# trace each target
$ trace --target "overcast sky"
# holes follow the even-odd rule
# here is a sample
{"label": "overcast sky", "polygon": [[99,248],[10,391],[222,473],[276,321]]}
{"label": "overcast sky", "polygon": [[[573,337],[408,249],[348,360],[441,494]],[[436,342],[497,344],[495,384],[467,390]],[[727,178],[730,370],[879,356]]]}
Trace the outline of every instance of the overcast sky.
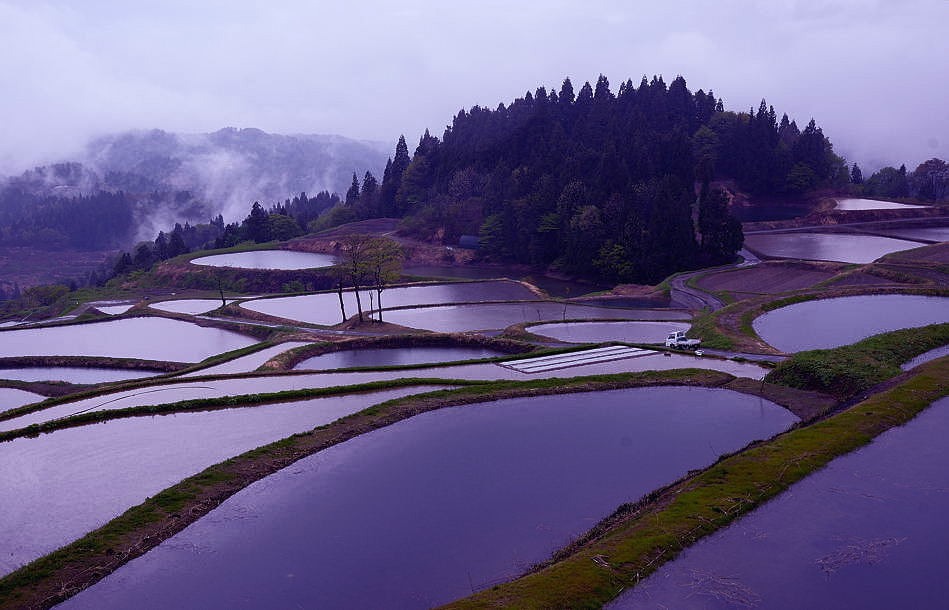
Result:
{"label": "overcast sky", "polygon": [[813,115],[842,155],[868,168],[904,162],[911,168],[929,157],[949,158],[949,0],[728,0],[635,2],[630,0],[537,1],[489,0],[454,2],[447,0],[340,1],[334,0],[0,0],[0,172],[19,171],[45,160],[67,157],[93,134],[135,128],[160,128],[171,131],[212,131],[225,126],[254,127],[277,133],[335,133],[356,138],[393,141],[403,132],[412,143],[427,126],[438,136],[460,108],[478,104],[492,108],[540,85],[558,88],[566,75],[576,87],[603,72],[615,90],[622,80],[661,73],[668,82],[681,73],[692,90],[711,88],[734,111],[756,106],[762,97],[803,126]]}

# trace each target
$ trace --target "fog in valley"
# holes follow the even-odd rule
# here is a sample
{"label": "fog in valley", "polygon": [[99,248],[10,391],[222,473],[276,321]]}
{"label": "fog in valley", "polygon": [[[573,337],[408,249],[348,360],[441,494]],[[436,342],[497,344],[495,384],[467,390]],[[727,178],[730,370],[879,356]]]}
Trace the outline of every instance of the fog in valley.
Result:
{"label": "fog in valley", "polygon": [[[4,136],[0,141],[0,174],[13,175],[45,162],[81,159],[91,138],[124,131],[158,129],[178,133],[211,133],[225,127],[251,127],[278,134],[335,134],[392,145],[402,132],[412,143],[426,127],[437,136],[460,108],[478,105],[493,108],[539,86],[557,87],[566,75],[578,84],[604,73],[615,84],[644,75],[685,76],[691,89],[712,89],[734,111],[757,107],[762,97],[802,125],[815,116],[841,156],[870,170],[889,164],[913,167],[928,158],[949,156],[949,92],[944,73],[949,41],[943,31],[949,12],[949,3],[939,0],[913,0],[897,3],[872,0],[745,2],[670,2],[651,4],[614,1],[519,3],[493,1],[462,5],[420,0],[363,3],[287,1],[277,8],[259,3],[224,1],[133,4],[104,0],[76,3],[63,0],[5,0],[0,3],[0,68],[6,76],[5,94],[0,100]],[[243,159],[218,152],[199,158],[211,176],[222,168],[239,170]],[[331,188],[332,181],[314,175],[308,188]]]}

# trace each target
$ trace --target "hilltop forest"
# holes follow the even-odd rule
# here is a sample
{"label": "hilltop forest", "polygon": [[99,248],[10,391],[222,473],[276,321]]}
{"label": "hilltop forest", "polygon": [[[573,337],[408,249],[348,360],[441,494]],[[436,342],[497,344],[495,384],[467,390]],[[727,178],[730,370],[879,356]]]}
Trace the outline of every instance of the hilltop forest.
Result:
{"label": "hilltop forest", "polygon": [[541,88],[494,110],[477,107],[459,112],[439,140],[426,130],[412,156],[401,138],[380,182],[368,172],[360,184],[355,175],[343,207],[333,211],[337,222],[381,216],[404,217],[405,232],[417,237],[455,243],[462,234],[478,235],[484,254],[492,259],[546,266],[610,281],[654,282],[678,270],[730,260],[742,244],[741,224],[728,214],[726,193],[709,186],[715,179],[730,179],[755,195],[796,195],[818,187],[847,183],[848,169],[812,119],[802,130],[784,114],[780,119],[766,102],[746,113],[727,112],[712,92],[691,92],[681,76],[667,86],[660,76],[636,85],[626,80],[614,95],[606,77],[601,75],[593,87],[587,81],[577,92],[568,78],[557,92]]}
{"label": "hilltop forest", "polygon": [[[606,282],[656,283],[673,272],[730,261],[744,242],[740,223],[728,213],[729,195],[720,186],[724,181],[755,198],[797,198],[821,188],[844,189],[857,196],[943,201],[949,198],[949,169],[944,161],[932,158],[912,171],[886,166],[865,179],[856,163],[848,168],[812,118],[803,129],[764,101],[745,112],[728,111],[712,91],[691,92],[682,76],[667,85],[661,77],[623,82],[615,94],[602,74],[594,85],[585,82],[576,93],[568,77],[557,91],[540,88],[493,110],[477,106],[458,112],[440,139],[425,131],[413,153],[401,136],[380,180],[369,170],[360,179],[355,172],[345,198],[325,190],[310,198],[304,193],[267,206],[247,199],[249,213],[242,221],[225,224],[223,215],[208,212],[223,205],[207,193],[221,189],[194,182],[197,192],[178,189],[154,168],[201,166],[207,142],[239,144],[234,154],[282,139],[254,130],[223,130],[191,142],[158,131],[104,140],[97,144],[95,161],[114,168],[102,175],[78,162],[38,168],[0,184],[0,246],[30,246],[45,250],[130,248],[73,284],[102,284],[115,275],[150,268],[154,263],[199,248],[223,248],[247,241],[283,240],[352,221],[378,217],[402,218],[402,234],[445,245],[477,242],[483,259],[533,265]],[[0,300],[20,294],[16,283],[0,281]],[[201,224],[175,223],[177,217],[210,219]],[[272,158],[253,172],[275,171]],[[294,165],[307,166],[306,150]],[[129,245],[152,232],[157,238]]]}

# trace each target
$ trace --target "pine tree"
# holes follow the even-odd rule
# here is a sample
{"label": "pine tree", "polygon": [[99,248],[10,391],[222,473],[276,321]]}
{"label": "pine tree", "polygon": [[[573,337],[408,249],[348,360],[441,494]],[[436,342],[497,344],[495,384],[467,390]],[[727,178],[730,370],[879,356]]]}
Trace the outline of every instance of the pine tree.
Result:
{"label": "pine tree", "polygon": [[360,196],[360,188],[356,173],[353,172],[351,185],[347,192],[345,201],[347,206],[353,206],[358,200]]}

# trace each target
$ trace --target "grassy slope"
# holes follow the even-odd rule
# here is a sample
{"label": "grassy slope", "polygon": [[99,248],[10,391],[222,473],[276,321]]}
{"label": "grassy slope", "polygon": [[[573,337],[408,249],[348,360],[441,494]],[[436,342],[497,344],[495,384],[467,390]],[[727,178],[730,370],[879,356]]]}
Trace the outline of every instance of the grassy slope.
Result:
{"label": "grassy slope", "polygon": [[917,355],[949,343],[949,322],[920,328],[899,330],[871,337],[851,345],[833,349],[804,351],[779,364],[766,378],[768,382],[806,390],[819,391],[843,400],[851,397],[900,373],[900,365]]}

